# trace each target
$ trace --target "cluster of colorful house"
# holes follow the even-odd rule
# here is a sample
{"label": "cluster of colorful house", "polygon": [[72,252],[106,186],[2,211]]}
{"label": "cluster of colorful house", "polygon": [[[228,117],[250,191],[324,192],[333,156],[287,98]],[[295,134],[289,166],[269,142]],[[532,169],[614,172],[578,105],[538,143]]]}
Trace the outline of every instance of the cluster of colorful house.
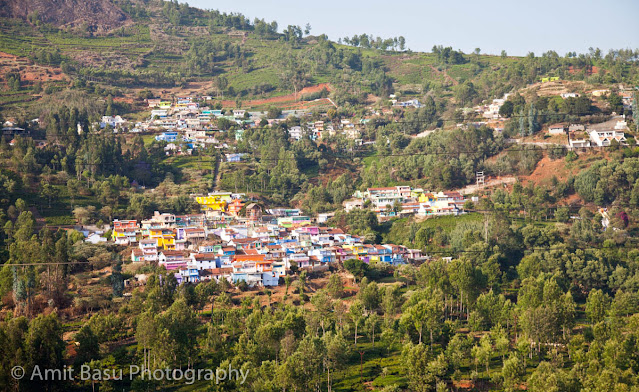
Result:
{"label": "cluster of colorful house", "polygon": [[429,192],[422,189],[405,185],[401,186],[374,188],[369,188],[364,192],[358,191],[353,194],[353,199],[348,200],[343,203],[344,208],[347,212],[357,208],[363,208],[370,203],[370,206],[380,219],[398,216],[407,215],[427,216],[436,215],[458,215],[464,212],[463,205],[467,201],[461,193],[457,192]]}
{"label": "cluster of colorful house", "polygon": [[103,128],[108,125],[117,131],[141,132],[157,132],[156,141],[167,141],[166,154],[191,154],[193,150],[210,146],[217,148],[229,148],[215,139],[215,132],[219,131],[218,125],[220,120],[227,120],[231,125],[231,130],[236,140],[241,140],[244,128],[263,126],[265,121],[268,125],[284,122],[290,117],[299,118],[298,125],[288,127],[289,138],[296,140],[307,138],[316,140],[340,134],[361,144],[361,126],[367,121],[363,119],[358,122],[345,119],[338,121],[309,121],[310,110],[282,110],[276,118],[270,118],[267,111],[250,111],[238,108],[230,110],[216,109],[208,106],[213,99],[209,96],[186,96],[169,99],[147,99],[150,115],[148,120],[131,124],[125,119],[119,116],[103,116],[99,125]]}
{"label": "cluster of colorful house", "polygon": [[[113,222],[112,239],[115,243],[130,247],[132,263],[156,263],[173,272],[179,283],[226,279],[233,283],[245,282],[250,286],[276,286],[291,267],[295,265],[301,269],[327,269],[331,264],[353,258],[369,263],[378,262],[394,265],[423,258],[421,252],[392,244],[378,245],[364,244],[360,237],[345,233],[340,229],[313,224],[310,218],[298,215],[299,210],[289,209],[273,209],[262,215],[260,207],[254,203],[246,205],[246,217],[236,217],[231,220],[225,219],[236,198],[228,203],[217,196],[199,200],[210,209],[201,214],[178,216],[173,214],[156,212],[151,218],[140,222],[136,220],[117,220]],[[210,214],[217,210],[216,218]]]}

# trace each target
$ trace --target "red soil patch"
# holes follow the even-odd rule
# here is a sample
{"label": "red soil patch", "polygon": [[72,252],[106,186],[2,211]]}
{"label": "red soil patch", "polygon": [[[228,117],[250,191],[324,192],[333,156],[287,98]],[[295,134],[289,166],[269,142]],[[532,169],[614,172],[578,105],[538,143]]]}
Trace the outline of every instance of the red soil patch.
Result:
{"label": "red soil patch", "polygon": [[19,70],[21,80],[31,83],[40,81],[41,82],[66,80],[65,76],[60,67],[41,66],[33,64],[30,60],[3,52],[0,52],[0,71],[4,76],[7,72]]}
{"label": "red soil patch", "polygon": [[[254,100],[243,102],[243,106],[251,107],[256,106],[266,105],[276,103],[286,103],[291,101],[295,101],[296,98],[295,94],[288,94],[288,95],[273,97],[271,98]],[[310,94],[319,92],[325,88],[329,91],[331,91],[331,86],[327,83],[323,83],[315,86],[306,87],[297,93],[297,100],[302,96]],[[221,104],[225,107],[235,107],[235,101],[231,100],[224,100]]]}
{"label": "red soil patch", "polygon": [[[599,67],[595,66],[593,66],[589,69],[585,68],[586,75],[589,76],[599,73]],[[579,72],[582,70],[579,68],[574,68],[573,66],[569,66],[568,69],[568,70],[570,74],[574,74]]]}
{"label": "red soil patch", "polygon": [[474,387],[474,382],[470,380],[460,380],[458,381],[453,381],[453,385],[457,388],[462,389],[470,389]]}
{"label": "red soil patch", "polygon": [[559,181],[566,181],[568,177],[576,175],[594,160],[604,159],[609,160],[609,152],[590,151],[590,152],[578,154],[578,159],[569,166],[563,158],[555,160],[550,159],[548,156],[544,156],[538,163],[534,171],[528,176],[521,176],[520,179],[524,186],[531,181],[538,185],[541,184],[549,185],[553,176],[556,176]]}
{"label": "red soil patch", "polygon": [[372,94],[368,94],[366,100],[367,103],[372,104],[373,104],[379,101],[380,99],[380,98]]}
{"label": "red soil patch", "polygon": [[297,109],[295,110],[311,109],[320,106],[324,106],[328,105],[333,106],[332,102],[326,98],[322,98],[315,101],[299,101],[293,104],[286,106],[286,109]]}
{"label": "red soil patch", "polygon": [[65,80],[65,76],[60,68],[42,67],[35,67],[29,68],[20,72],[22,81],[37,82],[58,81]]}
{"label": "red soil patch", "polygon": [[17,59],[17,56],[12,55],[4,52],[0,52],[0,59],[6,59],[13,60]]}
{"label": "red soil patch", "polygon": [[66,349],[67,356],[70,358],[75,358],[77,354],[76,345],[72,342],[67,344]]}
{"label": "red soil patch", "polygon": [[544,156],[539,162],[533,172],[528,176],[522,177],[521,181],[524,186],[530,182],[537,184],[545,182],[549,182],[555,175],[559,181],[565,181],[570,173],[570,171],[566,169],[566,163],[564,159],[551,160],[548,156]]}
{"label": "red soil patch", "polygon": [[566,206],[582,204],[583,202],[581,198],[580,198],[578,194],[572,194],[558,202],[559,205],[566,205]]}

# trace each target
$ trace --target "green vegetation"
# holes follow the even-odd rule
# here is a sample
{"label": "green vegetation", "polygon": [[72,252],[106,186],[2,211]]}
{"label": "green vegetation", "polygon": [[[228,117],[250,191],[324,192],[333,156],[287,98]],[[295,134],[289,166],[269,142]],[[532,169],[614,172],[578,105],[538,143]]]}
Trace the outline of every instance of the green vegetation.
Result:
{"label": "green vegetation", "polygon": [[[487,56],[435,45],[431,54],[409,52],[402,37],[382,39],[362,34],[334,43],[324,35],[310,36],[310,26],[278,28],[277,23],[209,10],[198,10],[177,2],[118,0],[134,23],[98,35],[86,26],[58,27],[40,23],[36,14],[27,22],[0,18],[0,51],[20,57],[4,57],[0,115],[31,135],[0,137],[0,390],[265,391],[442,391],[446,390],[511,391],[636,391],[639,386],[639,149],[632,143],[584,153],[563,148],[513,145],[509,137],[534,137],[552,122],[595,124],[609,119],[612,112],[628,114],[628,141],[636,133],[637,105],[625,109],[617,85],[639,83],[636,50],[559,55],[550,51],[538,57]],[[83,234],[64,225],[102,226],[116,219],[146,219],[155,211],[185,214],[200,210],[190,195],[218,190],[242,192],[261,206],[294,206],[308,215],[336,211],[328,224],[360,237],[351,258],[332,264],[327,272],[308,271],[294,265],[278,288],[257,290],[244,282],[232,287],[226,280],[177,285],[175,275],[156,265],[128,263],[132,250],[112,244],[85,244]],[[276,119],[287,104],[309,105],[310,115],[244,129],[239,141],[234,137],[240,126],[229,120],[216,120],[215,137],[229,147],[196,149],[192,155],[168,156],[153,134],[131,134],[92,127],[104,114],[122,114],[140,121],[149,115],[143,99],[159,95],[168,100],[194,90],[213,96],[212,108],[255,106]],[[359,189],[402,184],[438,192],[472,185],[477,171],[493,176],[526,176],[525,182],[478,190],[479,201],[466,204],[469,214],[380,221],[369,206],[346,213],[340,206]],[[164,368],[198,369],[235,368],[249,371],[246,382],[157,383],[126,379],[91,383],[77,380],[46,384],[8,378],[12,367],[59,367],[70,364],[124,370],[131,365]],[[358,142],[339,134],[291,141],[288,130],[305,122],[334,123],[367,119]],[[611,88],[608,96],[566,98],[538,93],[536,83],[551,75],[584,91]],[[481,119],[469,107],[512,92],[500,112],[506,119],[503,132],[472,124]],[[393,265],[356,254],[381,242],[409,247],[416,262]],[[391,92],[401,100],[417,98],[421,107],[401,109],[387,101]],[[148,275],[144,289],[124,285],[136,274]],[[242,162],[226,162],[223,153],[243,153]],[[302,88],[328,82],[327,89],[306,93]],[[328,97],[336,104],[325,107],[308,101]],[[265,99],[290,95],[280,103]],[[60,67],[65,80],[55,80]]]}
{"label": "green vegetation", "polygon": [[[397,88],[421,96],[431,91],[440,97],[451,97],[467,82],[471,82],[476,94],[470,96],[472,102],[495,97],[538,81],[544,75],[558,75],[565,80],[585,80],[593,84],[632,83],[637,81],[637,68],[624,65],[636,57],[636,53],[630,50],[615,51],[603,56],[597,51],[579,55],[571,53],[562,58],[550,50],[540,57],[528,56],[522,58],[461,53],[449,47],[435,46],[431,54],[407,52],[403,37],[384,39],[361,34],[344,40],[348,45],[332,43],[323,35],[305,36],[300,26],[288,26],[279,33],[277,23],[257,19],[251,22],[241,14],[224,14],[214,10],[206,11],[166,2],[153,2],[147,6],[124,1],[120,5],[133,19],[135,23],[100,35],[69,28],[60,28],[39,23],[32,25],[17,20],[3,19],[0,25],[0,51],[26,57],[39,64],[61,65],[65,73],[82,80],[124,87],[172,87],[224,77],[229,82],[221,90],[216,86],[209,92],[217,96],[244,100],[297,92],[305,86],[320,83],[332,83],[334,99],[340,105],[364,103],[365,95],[353,92],[370,93],[383,97]],[[585,71],[593,67],[609,71],[591,75]],[[456,104],[471,103],[463,99]]]}

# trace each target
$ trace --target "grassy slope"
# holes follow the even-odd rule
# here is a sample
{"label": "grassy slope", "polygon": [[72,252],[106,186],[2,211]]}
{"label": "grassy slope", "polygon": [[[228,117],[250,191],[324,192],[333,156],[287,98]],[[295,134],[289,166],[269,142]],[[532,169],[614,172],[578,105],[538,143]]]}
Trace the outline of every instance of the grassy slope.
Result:
{"label": "grassy slope", "polygon": [[[170,42],[165,34],[152,34],[150,30],[156,30],[168,23],[158,10],[151,8],[149,18],[137,20],[135,29],[129,29],[126,35],[115,35],[86,38],[63,32],[42,32],[37,28],[19,20],[0,19],[0,51],[20,56],[26,56],[37,48],[59,48],[63,55],[72,59],[91,58],[96,66],[105,65],[119,70],[123,67],[113,57],[126,58],[131,62],[130,66],[139,72],[150,71],[175,72],[181,64],[186,63],[186,53],[191,42],[205,36],[209,39],[234,43],[241,43],[251,64],[251,70],[246,73],[240,68],[228,62],[216,63],[217,73],[224,75],[236,91],[246,90],[256,85],[265,84],[277,86],[280,80],[277,53],[288,46],[280,40],[265,40],[251,32],[245,40],[227,35],[221,27],[213,34],[203,33],[208,29],[194,30],[181,26],[176,33],[173,48],[165,50]],[[449,66],[445,69],[438,69],[434,55],[425,53],[386,53],[374,50],[361,49],[363,55],[381,59],[390,76],[394,78],[398,87],[409,85],[421,86],[426,80],[442,84],[454,85],[459,81],[477,77],[469,64]],[[482,61],[496,67],[506,66],[518,60],[511,57],[504,59],[494,56],[481,56]],[[320,73],[312,76],[311,84],[329,82],[332,75]],[[204,74],[191,79],[209,83],[215,74]],[[193,19],[193,25],[206,26],[206,20],[200,15]],[[273,97],[292,92],[278,89],[267,94]],[[307,49],[310,44],[304,44],[301,48],[292,50],[298,52]],[[348,46],[335,44],[339,48],[359,50]]]}

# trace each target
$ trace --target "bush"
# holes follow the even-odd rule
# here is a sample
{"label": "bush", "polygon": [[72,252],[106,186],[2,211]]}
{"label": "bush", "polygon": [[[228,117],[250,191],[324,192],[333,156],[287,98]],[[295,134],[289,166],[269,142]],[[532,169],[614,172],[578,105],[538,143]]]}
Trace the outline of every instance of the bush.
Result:
{"label": "bush", "polygon": [[240,280],[242,281],[237,282],[235,286],[241,291],[244,292],[248,290],[249,288],[248,284],[244,280]]}
{"label": "bush", "polygon": [[565,156],[567,156],[568,151],[565,147],[561,146],[554,145],[548,150],[549,156],[550,158],[554,160],[559,159]]}

